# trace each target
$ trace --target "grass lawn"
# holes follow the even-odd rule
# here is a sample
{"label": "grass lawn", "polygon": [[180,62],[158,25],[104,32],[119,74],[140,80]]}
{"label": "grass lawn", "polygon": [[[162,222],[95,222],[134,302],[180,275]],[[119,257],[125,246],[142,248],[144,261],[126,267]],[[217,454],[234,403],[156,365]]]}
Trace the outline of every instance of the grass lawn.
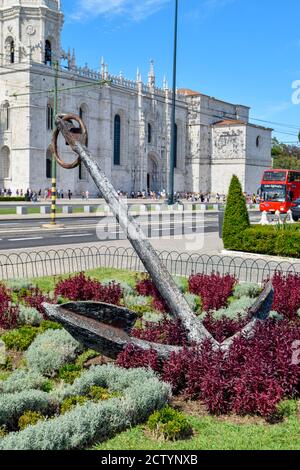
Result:
{"label": "grass lawn", "polygon": [[[133,287],[135,286],[135,277],[137,273],[124,270],[120,270],[112,268],[96,268],[98,269],[89,270],[85,271],[86,275],[91,277],[97,280],[101,281],[114,279],[116,281],[121,281],[126,282]],[[32,282],[36,286],[46,292],[53,291],[56,283],[60,279],[65,279],[69,277],[69,275],[64,275],[60,276],[51,276],[39,278],[35,278],[28,281]]]}
{"label": "grass lawn", "polygon": [[282,423],[276,425],[262,424],[237,424],[212,417],[194,418],[196,417],[187,417],[194,430],[194,437],[188,440],[183,441],[171,442],[158,441],[145,434],[143,426],[139,426],[118,435],[112,439],[94,447],[95,450],[173,450],[287,450],[300,450],[300,432],[299,419],[295,417],[290,418]]}

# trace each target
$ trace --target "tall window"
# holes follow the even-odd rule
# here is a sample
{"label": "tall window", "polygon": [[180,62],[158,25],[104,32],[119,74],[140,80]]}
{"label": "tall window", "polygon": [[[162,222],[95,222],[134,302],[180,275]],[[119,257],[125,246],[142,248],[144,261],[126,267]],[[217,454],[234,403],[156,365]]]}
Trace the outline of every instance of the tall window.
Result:
{"label": "tall window", "polygon": [[52,49],[51,42],[48,40],[46,40],[45,43],[45,64],[48,65],[52,65]]}
{"label": "tall window", "polygon": [[114,165],[120,166],[121,162],[121,120],[120,115],[116,115],[114,121]]}
{"label": "tall window", "polygon": [[178,127],[176,123],[175,126],[175,148],[174,155],[175,153],[174,164],[174,168],[177,168],[178,160],[178,154],[177,156],[178,152]]}
{"label": "tall window", "polygon": [[150,123],[148,125],[148,143],[151,144],[152,142],[152,127]]}
{"label": "tall window", "polygon": [[5,179],[10,178],[11,172],[11,168],[10,149],[6,146],[2,148],[0,158],[0,179]]}
{"label": "tall window", "polygon": [[6,102],[2,104],[1,109],[1,122],[3,130],[6,131],[10,129],[10,106],[8,102]]}
{"label": "tall window", "polygon": [[46,177],[48,178],[52,178],[52,155],[51,148],[49,148],[47,149],[46,158]]}
{"label": "tall window", "polygon": [[49,130],[53,130],[53,109],[51,105],[49,103],[47,106],[47,129]]}
{"label": "tall window", "polygon": [[11,40],[10,45],[9,58],[10,56],[10,63],[13,64],[15,63],[15,49],[14,42],[15,41]]}

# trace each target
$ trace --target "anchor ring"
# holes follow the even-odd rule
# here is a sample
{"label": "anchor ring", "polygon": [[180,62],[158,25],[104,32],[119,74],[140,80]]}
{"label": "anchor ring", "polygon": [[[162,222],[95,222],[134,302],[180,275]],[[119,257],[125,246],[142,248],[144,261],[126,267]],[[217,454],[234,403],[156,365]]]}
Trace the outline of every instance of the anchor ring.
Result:
{"label": "anchor ring", "polygon": [[[80,158],[78,157],[75,161],[71,163],[67,163],[62,160],[58,152],[58,137],[60,133],[59,127],[58,129],[57,127],[53,133],[51,147],[56,160],[61,167],[65,169],[74,169],[80,165]],[[86,146],[87,146],[88,138],[88,133],[87,128],[84,122],[78,115],[70,113],[71,114],[61,115],[60,118],[64,121],[75,121],[79,124],[81,132],[80,138],[76,139]]]}

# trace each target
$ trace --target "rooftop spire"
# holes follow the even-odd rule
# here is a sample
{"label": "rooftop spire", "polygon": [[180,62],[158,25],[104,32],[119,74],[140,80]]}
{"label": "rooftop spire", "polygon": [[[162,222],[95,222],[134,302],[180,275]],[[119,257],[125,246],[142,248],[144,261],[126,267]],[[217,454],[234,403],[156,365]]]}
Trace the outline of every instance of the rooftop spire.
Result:
{"label": "rooftop spire", "polygon": [[156,81],[154,66],[154,61],[152,58],[150,61],[150,70],[148,76],[148,85],[153,88],[155,87],[155,79]]}

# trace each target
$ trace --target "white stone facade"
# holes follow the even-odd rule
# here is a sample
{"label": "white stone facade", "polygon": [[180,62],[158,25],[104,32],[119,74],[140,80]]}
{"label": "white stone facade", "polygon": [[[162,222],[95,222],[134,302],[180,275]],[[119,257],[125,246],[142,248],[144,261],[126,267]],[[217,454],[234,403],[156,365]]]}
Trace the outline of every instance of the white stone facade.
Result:
{"label": "white stone facade", "polygon": [[[156,87],[153,63],[151,65],[147,84],[143,83],[139,72],[134,82],[109,74],[107,66],[103,61],[99,72],[76,66],[75,54],[61,52],[60,38],[64,20],[59,0],[0,0],[0,99],[1,111],[0,134],[0,188],[43,190],[51,186],[51,176],[49,167],[51,134],[50,116],[53,105],[53,93],[46,91],[53,89],[55,73],[53,63],[55,58],[64,58],[66,67],[59,69],[59,112],[81,114],[88,127],[89,135],[89,148],[116,188],[127,192],[150,189],[159,190],[168,189],[171,118],[171,93],[165,80],[162,88]],[[227,193],[232,173],[239,176],[247,193],[256,192],[263,170],[271,166],[271,130],[249,124],[249,108],[224,102],[189,90],[178,90],[176,113],[177,135],[177,166],[175,172],[175,191]],[[90,177],[81,169],[68,171],[58,168],[58,188],[72,191],[74,195],[87,190],[92,194],[96,193],[96,189]],[[63,158],[68,161],[74,158],[70,149],[63,144],[60,149]],[[101,80],[110,80],[103,87],[97,83]]]}

